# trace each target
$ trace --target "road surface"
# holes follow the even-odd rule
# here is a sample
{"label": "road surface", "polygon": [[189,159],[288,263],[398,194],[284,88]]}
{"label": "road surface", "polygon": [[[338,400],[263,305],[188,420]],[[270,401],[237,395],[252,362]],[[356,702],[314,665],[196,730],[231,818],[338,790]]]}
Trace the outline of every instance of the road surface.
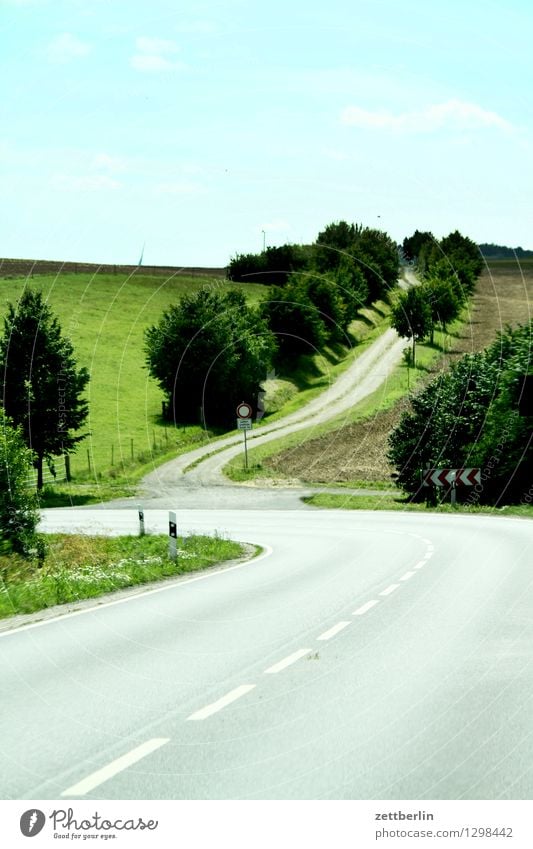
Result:
{"label": "road surface", "polygon": [[[179,531],[217,531],[265,546],[264,555],[249,563],[207,574],[0,636],[2,796],[17,799],[461,799],[528,799],[533,796],[533,638],[532,522],[502,518],[306,510],[296,511],[180,511]],[[137,518],[135,510],[45,510],[43,528],[134,533]],[[148,529],[163,530],[169,515],[164,511],[146,511]]]}

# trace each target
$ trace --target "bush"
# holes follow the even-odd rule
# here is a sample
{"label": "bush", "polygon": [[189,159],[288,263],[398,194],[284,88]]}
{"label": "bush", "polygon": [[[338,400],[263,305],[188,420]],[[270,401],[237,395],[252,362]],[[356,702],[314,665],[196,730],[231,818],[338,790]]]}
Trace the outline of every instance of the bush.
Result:
{"label": "bush", "polygon": [[520,501],[531,485],[531,469],[533,465],[533,417],[522,412],[520,406],[521,393],[531,370],[531,348],[533,326],[532,322],[523,327],[507,331],[491,346],[480,354],[466,355],[447,373],[436,378],[417,396],[412,399],[412,410],[404,414],[389,438],[389,458],[397,469],[399,485],[417,499],[430,492],[421,488],[421,471],[425,468],[451,467],[455,468],[478,467],[482,469],[482,486],[468,495],[473,502],[496,503],[504,498],[509,503]]}
{"label": "bush", "polygon": [[39,518],[36,494],[26,485],[32,469],[32,454],[25,444],[20,429],[14,427],[0,407],[0,553],[14,551],[29,557],[33,548],[39,558],[42,553],[42,545],[38,540],[35,531]]}

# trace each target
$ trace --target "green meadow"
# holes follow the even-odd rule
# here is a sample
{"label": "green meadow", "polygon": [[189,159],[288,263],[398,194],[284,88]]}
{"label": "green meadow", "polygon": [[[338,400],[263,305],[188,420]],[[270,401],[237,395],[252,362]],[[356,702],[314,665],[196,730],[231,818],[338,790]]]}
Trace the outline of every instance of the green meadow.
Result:
{"label": "green meadow", "polygon": [[[68,503],[78,504],[130,494],[136,482],[156,465],[216,437],[216,432],[207,432],[200,426],[176,426],[162,418],[163,393],[146,369],[143,350],[145,329],[158,322],[164,310],[178,301],[182,295],[207,285],[225,291],[234,288],[244,292],[249,303],[257,304],[269,290],[260,284],[235,284],[218,277],[205,277],[125,275],[119,274],[64,274],[23,279],[0,279],[0,315],[5,314],[9,302],[16,303],[27,285],[40,290],[73,344],[78,365],[88,367],[91,379],[88,386],[89,416],[86,428],[81,431],[88,434],[71,457],[72,485],[60,484],[47,488],[42,503],[50,507]],[[360,317],[351,325],[348,343],[313,355],[301,357],[290,375],[271,374],[266,382],[266,420],[271,421],[298,408],[324,389],[388,324],[388,306],[380,304],[361,311]]]}
{"label": "green meadow", "polygon": [[[73,343],[78,364],[89,369],[91,378],[87,393],[90,409],[86,431],[90,434],[80,444],[70,462],[74,480],[92,482],[107,478],[123,481],[153,459],[205,441],[206,435],[200,427],[176,428],[163,421],[161,417],[163,394],[145,368],[143,348],[145,329],[158,321],[163,311],[185,294],[206,285],[224,289],[238,287],[219,278],[126,276],[118,274],[66,274],[55,276],[39,276],[29,280],[0,279],[0,314],[4,316],[9,302],[16,303],[26,286],[42,291],[49,305],[60,321],[63,332]],[[237,284],[251,302],[257,302],[265,292],[265,288],[254,284]]]}

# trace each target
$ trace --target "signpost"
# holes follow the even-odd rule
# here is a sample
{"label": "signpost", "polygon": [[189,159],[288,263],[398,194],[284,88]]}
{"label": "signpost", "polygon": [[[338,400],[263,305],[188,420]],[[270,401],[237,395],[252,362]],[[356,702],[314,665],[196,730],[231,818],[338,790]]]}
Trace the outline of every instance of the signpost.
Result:
{"label": "signpost", "polygon": [[247,438],[247,431],[252,429],[252,408],[247,402],[241,402],[237,407],[236,411],[237,415],[237,428],[243,431],[244,437],[245,470],[248,470]]}
{"label": "signpost", "polygon": [[176,513],[169,510],[169,558],[175,560],[177,556],[177,528]]}
{"label": "signpost", "polygon": [[432,486],[443,487],[449,486],[451,495],[451,504],[455,506],[457,495],[457,486],[474,486],[481,483],[481,469],[477,468],[465,468],[453,469],[449,468],[437,469],[428,468],[422,472],[422,485],[426,487]]}

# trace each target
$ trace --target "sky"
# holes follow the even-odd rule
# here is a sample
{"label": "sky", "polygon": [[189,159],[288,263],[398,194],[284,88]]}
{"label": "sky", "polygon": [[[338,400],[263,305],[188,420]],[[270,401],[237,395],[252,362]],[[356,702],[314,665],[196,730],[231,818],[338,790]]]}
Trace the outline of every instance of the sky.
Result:
{"label": "sky", "polygon": [[143,264],[223,266],[237,253],[258,252],[266,245],[313,242],[328,223],[342,219],[385,230],[398,242],[418,229],[430,231],[439,238],[456,229],[475,240],[533,249],[532,207],[533,191],[533,113],[531,103],[533,6],[528,1],[452,0],[434,5],[420,0],[329,0],[320,4],[290,0],[197,0],[0,0],[1,89],[0,104],[0,256],[110,263],[138,263],[144,246]]}

